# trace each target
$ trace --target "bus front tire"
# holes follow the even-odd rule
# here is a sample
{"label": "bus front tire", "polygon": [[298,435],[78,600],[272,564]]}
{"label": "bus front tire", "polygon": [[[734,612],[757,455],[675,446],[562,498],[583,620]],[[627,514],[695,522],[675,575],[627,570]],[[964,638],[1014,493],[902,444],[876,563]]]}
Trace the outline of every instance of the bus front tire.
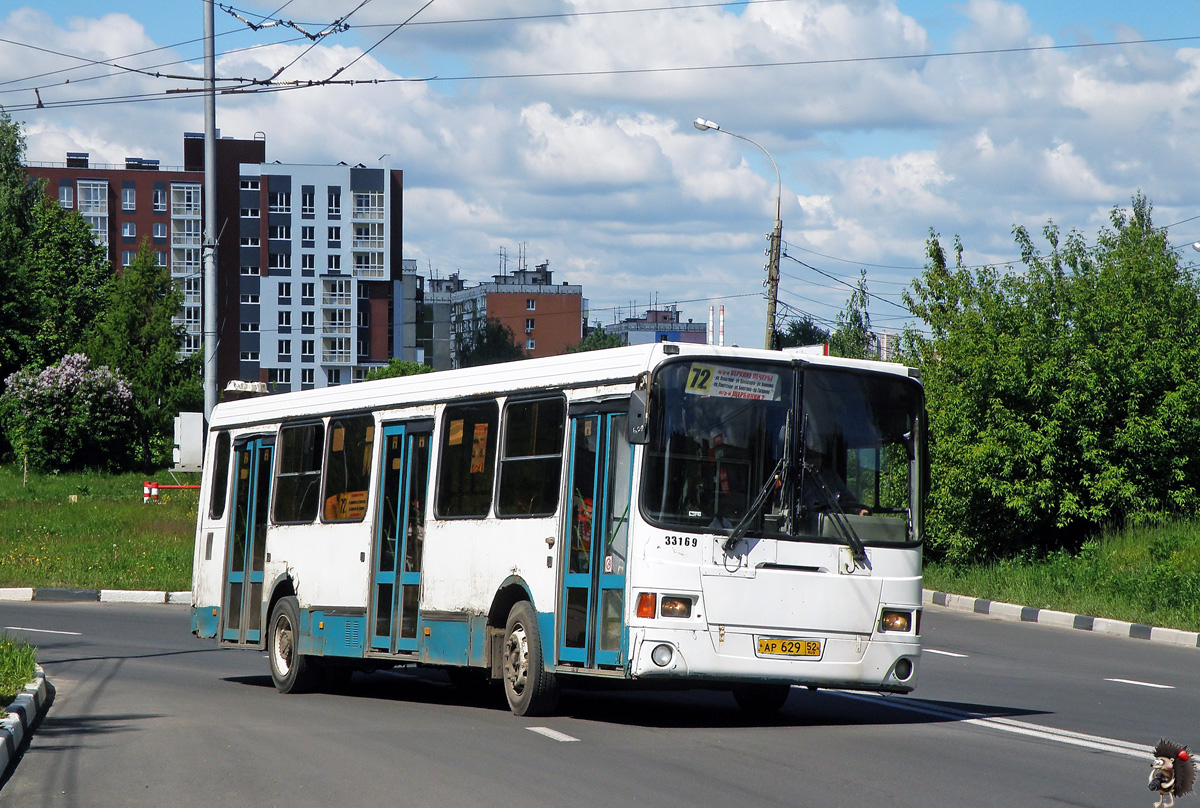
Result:
{"label": "bus front tire", "polygon": [[782,708],[790,695],[791,685],[785,684],[757,684],[755,685],[744,685],[733,688],[732,693],[737,704],[746,715],[753,718],[768,718],[777,714]]}
{"label": "bus front tire", "polygon": [[558,704],[558,690],[556,677],[544,667],[541,641],[536,612],[527,600],[515,604],[507,618],[504,648],[504,690],[511,711],[518,716],[535,716],[549,714]]}
{"label": "bus front tire", "polygon": [[312,690],[320,680],[321,674],[317,661],[310,657],[299,653],[299,641],[300,619],[297,599],[291,595],[278,600],[271,613],[268,625],[268,655],[272,679],[276,688],[282,693],[300,693]]}

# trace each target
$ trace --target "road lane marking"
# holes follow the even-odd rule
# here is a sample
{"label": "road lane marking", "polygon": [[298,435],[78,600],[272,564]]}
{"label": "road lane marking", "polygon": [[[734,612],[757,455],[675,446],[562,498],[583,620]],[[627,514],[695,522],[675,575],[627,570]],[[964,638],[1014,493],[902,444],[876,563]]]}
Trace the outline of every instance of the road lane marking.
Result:
{"label": "road lane marking", "polygon": [[547,727],[527,727],[528,730],[559,742],[578,742],[580,739],[574,737]]}
{"label": "road lane marking", "polygon": [[1119,678],[1105,678],[1104,681],[1126,684],[1145,687],[1163,689],[1175,689],[1175,686],[1127,679]]}
{"label": "road lane marking", "polygon": [[922,648],[923,653],[928,653],[956,658],[968,658],[968,655],[946,651],[929,648]]}
{"label": "road lane marking", "polygon": [[1093,750],[1142,759],[1153,755],[1152,746],[1039,725],[1002,717],[990,717],[924,702],[837,691],[829,691],[841,697],[881,704],[900,709],[1019,735],[1071,745]]}
{"label": "road lane marking", "polygon": [[65,631],[41,629],[15,626],[8,626],[4,629],[12,631],[19,631],[41,633],[73,636],[82,636],[81,632]]}

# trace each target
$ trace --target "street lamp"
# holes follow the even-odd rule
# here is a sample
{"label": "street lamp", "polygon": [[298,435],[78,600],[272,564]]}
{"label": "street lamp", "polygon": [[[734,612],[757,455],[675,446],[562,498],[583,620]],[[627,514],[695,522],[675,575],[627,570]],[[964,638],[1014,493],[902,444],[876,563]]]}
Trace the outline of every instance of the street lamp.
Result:
{"label": "street lamp", "polygon": [[768,273],[766,284],[768,290],[767,303],[765,348],[772,349],[775,343],[776,306],[780,269],[781,233],[781,179],[778,167],[768,150],[757,142],[749,138],[722,128],[715,122],[698,117],[693,123],[696,129],[703,131],[714,130],[748,142],[760,149],[767,156],[775,170],[777,178],[777,196],[774,228],[770,238]]}

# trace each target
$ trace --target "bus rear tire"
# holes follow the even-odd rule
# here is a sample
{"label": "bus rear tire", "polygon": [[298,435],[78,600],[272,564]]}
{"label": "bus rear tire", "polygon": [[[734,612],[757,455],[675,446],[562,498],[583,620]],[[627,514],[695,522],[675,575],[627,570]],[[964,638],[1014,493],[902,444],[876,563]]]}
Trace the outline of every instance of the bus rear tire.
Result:
{"label": "bus rear tire", "polygon": [[298,602],[294,596],[287,596],[279,599],[272,610],[268,625],[267,649],[272,679],[277,690],[282,693],[299,693],[311,691],[321,679],[320,666],[315,658],[299,653],[299,638],[300,622]]}
{"label": "bus rear tire", "polygon": [[521,601],[514,605],[508,616],[503,652],[504,690],[511,711],[518,716],[536,716],[549,714],[557,706],[559,694],[555,675],[544,668],[541,640],[536,613],[529,601]]}
{"label": "bus rear tire", "polygon": [[768,718],[777,714],[782,708],[790,695],[791,685],[785,684],[757,684],[755,685],[744,685],[733,688],[732,693],[737,704],[746,715],[753,718]]}

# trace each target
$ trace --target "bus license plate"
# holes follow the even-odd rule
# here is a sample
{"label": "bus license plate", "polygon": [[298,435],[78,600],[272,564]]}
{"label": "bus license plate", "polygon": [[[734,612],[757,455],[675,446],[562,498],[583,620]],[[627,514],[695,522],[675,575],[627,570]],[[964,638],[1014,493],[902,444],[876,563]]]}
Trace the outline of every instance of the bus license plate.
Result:
{"label": "bus license plate", "polygon": [[821,657],[821,640],[808,640],[773,638],[757,638],[757,651],[758,655],[810,657]]}

